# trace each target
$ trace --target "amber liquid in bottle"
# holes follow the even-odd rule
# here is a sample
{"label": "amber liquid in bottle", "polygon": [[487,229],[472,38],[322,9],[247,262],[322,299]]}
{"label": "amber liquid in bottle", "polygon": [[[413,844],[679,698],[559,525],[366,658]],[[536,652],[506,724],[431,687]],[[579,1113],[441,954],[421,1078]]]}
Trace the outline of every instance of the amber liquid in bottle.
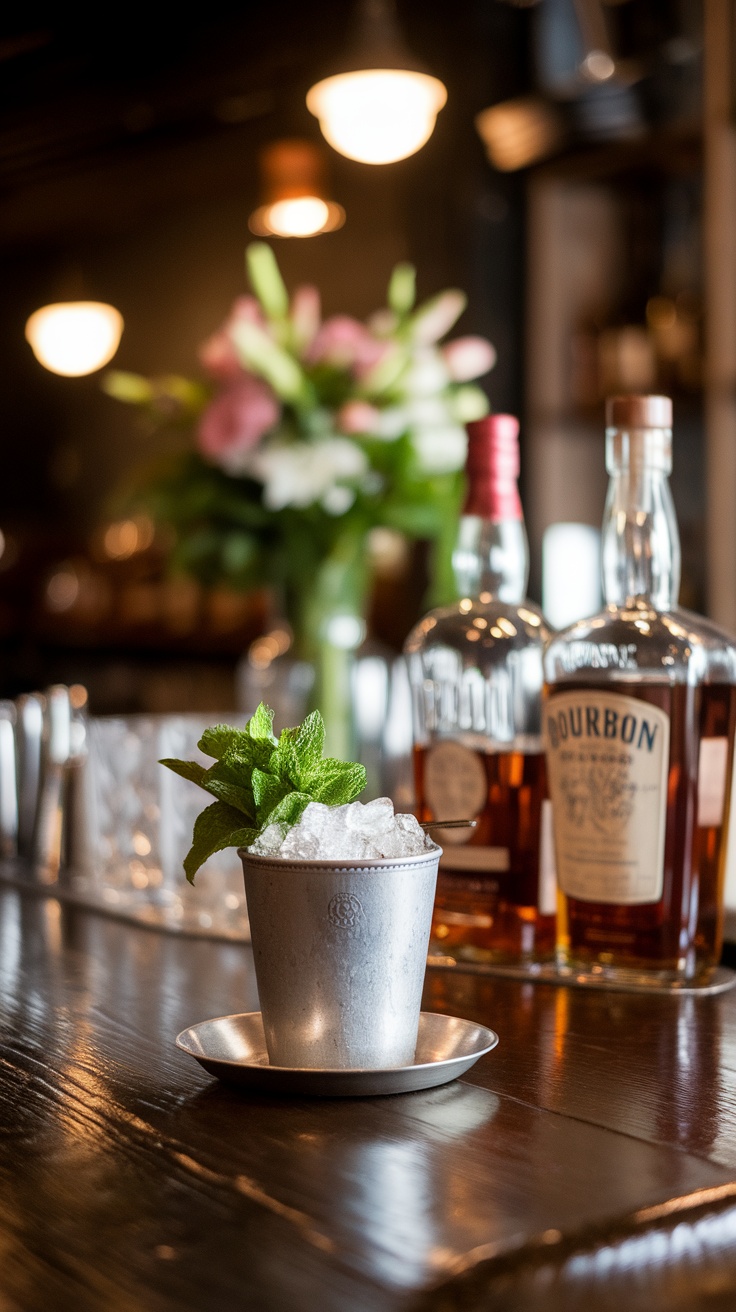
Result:
{"label": "amber liquid in bottle", "polygon": [[[695,978],[701,969],[718,963],[722,944],[722,896],[727,851],[723,839],[727,831],[736,720],[736,686],[724,684],[698,685],[622,681],[605,683],[605,691],[651,703],[666,713],[671,721],[665,830],[663,891],[659,901],[636,906],[589,902],[560,894],[561,921],[560,946],[569,952],[578,966],[605,966],[614,958],[619,969],[646,970]],[[727,768],[721,822],[699,824],[699,769],[703,739],[725,739]],[[555,694],[602,689],[600,683],[574,680],[547,690],[547,707],[554,712]]]}
{"label": "amber liquid in bottle", "polygon": [[[532,956],[536,961],[554,957],[556,892],[552,862],[552,828],[544,825],[544,807],[549,814],[545,755],[540,751],[475,750],[485,777],[486,796],[473,830],[437,831],[444,853],[439,873],[431,937],[431,951],[470,961],[518,963]],[[420,745],[414,748],[414,771],[418,818],[423,821],[439,818],[429,804],[426,773],[433,748]],[[545,858],[551,866],[549,875],[539,868]],[[546,853],[540,850],[545,841],[549,845]]]}

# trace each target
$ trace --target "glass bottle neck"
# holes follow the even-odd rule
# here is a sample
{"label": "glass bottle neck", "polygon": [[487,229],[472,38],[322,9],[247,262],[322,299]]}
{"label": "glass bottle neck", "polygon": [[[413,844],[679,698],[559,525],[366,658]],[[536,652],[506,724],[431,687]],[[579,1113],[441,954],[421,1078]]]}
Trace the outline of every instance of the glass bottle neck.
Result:
{"label": "glass bottle neck", "polygon": [[474,515],[462,515],[458,536],[452,559],[453,571],[459,596],[471,598],[486,597],[513,604],[524,601],[528,581],[529,565],[528,543],[523,519],[518,517],[496,520]]}
{"label": "glass bottle neck", "polygon": [[668,430],[642,430],[630,433],[610,429],[607,435],[607,461],[610,477],[602,535],[602,567],[605,603],[623,607],[643,602],[660,611],[670,610],[677,604],[680,582],[680,542],[668,477],[671,466],[671,435]]}

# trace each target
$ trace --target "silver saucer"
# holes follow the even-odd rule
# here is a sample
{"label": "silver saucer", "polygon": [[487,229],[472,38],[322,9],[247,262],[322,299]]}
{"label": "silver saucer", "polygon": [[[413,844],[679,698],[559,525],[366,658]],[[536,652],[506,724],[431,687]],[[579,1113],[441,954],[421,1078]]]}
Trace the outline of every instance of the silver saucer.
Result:
{"label": "silver saucer", "polygon": [[498,1045],[498,1036],[485,1026],[461,1018],[426,1012],[421,1013],[415,1059],[411,1065],[390,1069],[316,1069],[273,1067],[269,1063],[260,1011],[203,1021],[184,1030],[176,1038],[177,1047],[194,1058],[211,1074],[224,1081],[265,1093],[334,1097],[385,1095],[426,1089],[450,1082],[467,1071],[477,1060]]}

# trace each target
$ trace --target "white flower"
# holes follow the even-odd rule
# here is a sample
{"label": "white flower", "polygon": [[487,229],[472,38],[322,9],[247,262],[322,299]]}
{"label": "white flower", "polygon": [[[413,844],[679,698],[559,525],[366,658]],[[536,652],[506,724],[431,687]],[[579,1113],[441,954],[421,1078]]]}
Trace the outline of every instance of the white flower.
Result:
{"label": "white flower", "polygon": [[[367,469],[368,462],[364,452],[348,438],[332,437],[312,443],[273,443],[254,452],[249,465],[249,472],[264,484],[264,503],[269,509],[277,510],[287,506],[305,507],[319,501],[333,514],[345,513],[355,498],[352,489],[340,487],[342,480],[355,481],[361,479]],[[350,498],[349,502],[342,496],[342,509],[336,508],[340,498],[334,499],[334,493],[347,493]]]}
{"label": "white flower", "polygon": [[335,517],[343,515],[351,508],[355,501],[356,494],[353,488],[340,484],[335,484],[324,493],[321,499],[321,504],[327,513]]}
{"label": "white flower", "polygon": [[380,412],[375,428],[371,435],[389,441],[394,440],[406,432],[409,425],[409,418],[407,408],[400,406],[390,406]]}
{"label": "white flower", "polygon": [[422,347],[414,352],[411,364],[401,380],[402,391],[410,398],[434,396],[444,391],[451,380],[449,371],[439,351],[430,347]]}
{"label": "white flower", "polygon": [[432,396],[421,397],[413,400],[407,405],[407,411],[410,427],[418,429],[426,427],[442,427],[455,421],[456,417],[452,412],[446,397],[441,394]]}
{"label": "white flower", "polygon": [[467,450],[467,438],[464,428],[458,425],[447,424],[443,426],[419,428],[412,432],[411,437],[422,471],[427,474],[442,474],[456,471],[464,467]]}

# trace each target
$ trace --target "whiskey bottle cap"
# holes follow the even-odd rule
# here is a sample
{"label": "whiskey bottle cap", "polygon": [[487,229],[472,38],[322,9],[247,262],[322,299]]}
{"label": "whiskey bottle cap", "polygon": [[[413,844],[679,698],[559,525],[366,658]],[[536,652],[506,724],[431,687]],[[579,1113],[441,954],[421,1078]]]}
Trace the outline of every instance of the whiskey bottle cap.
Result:
{"label": "whiskey bottle cap", "polygon": [[656,395],[639,395],[631,394],[611,397],[606,400],[606,427],[611,428],[657,428],[672,429],[672,402],[669,397]]}
{"label": "whiskey bottle cap", "polygon": [[517,483],[520,470],[518,437],[520,424],[516,417],[506,414],[495,414],[468,424],[468,450],[467,463],[468,491],[463,514],[495,519],[520,519],[522,515]]}

